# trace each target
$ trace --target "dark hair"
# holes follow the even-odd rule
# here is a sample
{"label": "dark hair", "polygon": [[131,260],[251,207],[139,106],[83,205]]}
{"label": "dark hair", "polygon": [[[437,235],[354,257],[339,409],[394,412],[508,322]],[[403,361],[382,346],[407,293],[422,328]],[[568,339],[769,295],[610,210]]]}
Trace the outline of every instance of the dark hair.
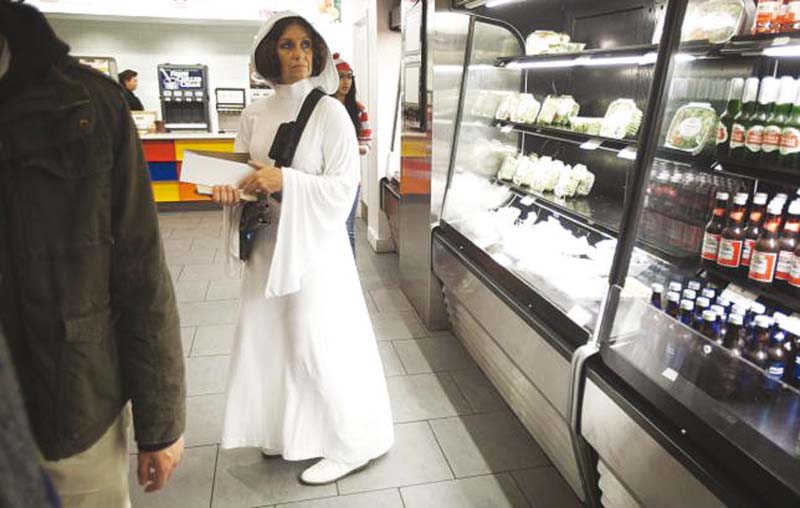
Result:
{"label": "dark hair", "polygon": [[258,46],[255,52],[255,61],[256,69],[264,78],[276,82],[280,81],[281,73],[281,64],[278,56],[277,45],[280,38],[288,27],[292,25],[297,25],[304,29],[311,38],[313,51],[312,76],[317,76],[321,74],[328,60],[329,51],[326,43],[322,37],[307,20],[297,15],[279,20]]}
{"label": "dark hair", "polygon": [[[357,96],[355,77],[352,77],[352,83],[349,92],[345,97],[344,104],[346,110],[354,126],[356,132],[356,136],[358,136],[361,127],[360,114],[356,97]],[[335,92],[332,96],[336,96]]]}
{"label": "dark hair", "polygon": [[119,73],[118,77],[120,84],[125,85],[129,81],[134,78],[138,76],[138,73],[130,69],[127,69]]}

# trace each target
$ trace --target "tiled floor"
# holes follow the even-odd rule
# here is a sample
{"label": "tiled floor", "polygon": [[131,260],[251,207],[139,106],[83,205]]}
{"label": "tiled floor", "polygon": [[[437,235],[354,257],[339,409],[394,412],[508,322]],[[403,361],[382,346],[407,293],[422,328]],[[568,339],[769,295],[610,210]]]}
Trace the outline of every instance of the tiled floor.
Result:
{"label": "tiled floor", "polygon": [[225,382],[238,308],[238,281],[227,278],[220,243],[220,212],[186,212],[161,214],[162,233],[179,300],[188,381],[186,451],[183,462],[165,492],[144,495],[131,475],[133,508],[257,508],[570,508],[580,506],[575,496],[455,337],[448,333],[427,331],[399,288],[397,258],[394,254],[374,255],[367,245],[362,223],[358,227],[358,268],[385,368],[396,427],[396,443],[391,452],[360,473],[327,487],[305,487],[297,481],[298,474],[312,462],[291,463],[280,460],[264,460],[255,449],[222,450],[219,445],[223,413]]}

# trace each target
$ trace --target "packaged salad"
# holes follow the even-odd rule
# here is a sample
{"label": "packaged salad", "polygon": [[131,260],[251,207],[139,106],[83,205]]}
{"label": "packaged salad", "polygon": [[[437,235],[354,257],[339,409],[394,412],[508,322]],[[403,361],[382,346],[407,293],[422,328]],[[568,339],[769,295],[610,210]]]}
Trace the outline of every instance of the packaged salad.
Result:
{"label": "packaged salad", "polygon": [[683,27],[682,34],[682,41],[707,40],[712,43],[725,43],[741,32],[750,14],[749,10],[752,10],[753,2],[745,0],[707,0],[698,2],[690,3]]}
{"label": "packaged salad", "polygon": [[667,134],[666,147],[687,152],[696,155],[701,153],[711,140],[715,138],[716,130],[718,123],[718,116],[709,103],[690,103],[678,109],[673,118]]}
{"label": "packaged salad", "polygon": [[642,112],[631,99],[617,99],[610,104],[603,119],[601,124],[600,135],[611,138],[619,139],[623,139],[627,137],[635,137],[638,132],[643,116]]}
{"label": "packaged salad", "polygon": [[540,103],[536,100],[532,94],[524,93],[519,96],[517,106],[510,116],[512,122],[531,124],[535,122],[540,110]]}
{"label": "packaged salad", "polygon": [[559,97],[551,95],[548,95],[545,99],[541,107],[539,115],[536,121],[536,124],[546,126],[552,125],[559,108]]}
{"label": "packaged salad", "polygon": [[519,94],[515,93],[510,93],[504,97],[499,106],[495,114],[495,118],[498,120],[509,120],[511,115],[516,109],[519,100],[518,97]]}

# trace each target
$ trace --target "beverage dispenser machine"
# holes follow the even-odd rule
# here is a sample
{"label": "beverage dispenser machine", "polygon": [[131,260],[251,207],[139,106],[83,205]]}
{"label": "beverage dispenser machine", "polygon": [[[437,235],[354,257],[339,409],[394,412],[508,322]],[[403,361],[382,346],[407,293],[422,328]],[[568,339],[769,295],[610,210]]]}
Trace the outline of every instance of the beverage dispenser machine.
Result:
{"label": "beverage dispenser machine", "polygon": [[204,65],[184,65],[160,64],[158,67],[160,96],[162,108],[162,116],[166,128],[171,131],[179,130],[210,131],[208,81],[208,68]]}
{"label": "beverage dispenser machine", "polygon": [[216,107],[218,118],[218,129],[220,133],[238,132],[241,115],[245,107],[245,89],[241,88],[215,88]]}

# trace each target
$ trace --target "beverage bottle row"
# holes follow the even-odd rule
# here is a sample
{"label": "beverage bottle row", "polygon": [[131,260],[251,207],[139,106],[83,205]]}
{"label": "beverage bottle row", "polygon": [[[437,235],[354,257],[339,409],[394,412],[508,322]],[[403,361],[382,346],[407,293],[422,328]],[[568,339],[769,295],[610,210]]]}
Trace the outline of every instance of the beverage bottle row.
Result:
{"label": "beverage bottle row", "polygon": [[[668,341],[664,351],[667,363],[686,378],[711,389],[714,393],[730,396],[736,392],[743,394],[751,392],[759,385],[767,391],[779,391],[782,382],[800,388],[800,334],[795,324],[784,314],[776,312],[770,317],[765,306],[759,303],[754,303],[748,307],[732,303],[714,289],[702,286],[701,281],[690,281],[686,290],[679,282],[674,281],[669,284],[666,294],[664,284],[652,284],[651,304],[676,320],[699,333],[730,352],[724,355],[702,341],[692,340],[687,351],[679,351],[680,343]],[[741,356],[763,371],[763,376],[757,376],[738,360]]]}
{"label": "beverage bottle row", "polygon": [[768,197],[766,193],[756,193],[750,205],[748,193],[737,193],[733,200],[733,206],[729,206],[730,193],[718,191],[713,214],[705,229],[701,256],[705,266],[714,266],[730,272],[739,272],[752,282],[763,286],[776,285],[800,293],[800,203],[800,199],[793,201],[787,208],[788,195],[778,193],[767,205]]}
{"label": "beverage bottle row", "polygon": [[795,32],[800,31],[800,0],[758,0],[755,23],[752,32],[755,34],[767,34]]}
{"label": "beverage bottle row", "polygon": [[800,83],[789,75],[778,79],[773,77],[757,78],[733,78],[728,89],[727,106],[719,121],[716,150],[717,159],[730,159],[743,162],[762,162],[789,167],[798,167],[800,163]]}

